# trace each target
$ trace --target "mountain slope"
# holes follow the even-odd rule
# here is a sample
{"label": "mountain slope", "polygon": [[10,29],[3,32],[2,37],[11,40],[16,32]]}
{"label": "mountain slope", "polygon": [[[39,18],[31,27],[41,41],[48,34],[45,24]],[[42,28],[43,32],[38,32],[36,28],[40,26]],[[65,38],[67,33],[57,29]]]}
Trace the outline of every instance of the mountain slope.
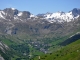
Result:
{"label": "mountain slope", "polygon": [[0,40],[0,59],[3,60],[10,60],[11,56],[10,52],[10,48]]}
{"label": "mountain slope", "polygon": [[[76,9],[71,10],[71,11],[66,13],[64,12],[49,13],[37,15],[36,16],[32,14],[28,11],[20,11],[16,9],[12,8],[7,8],[3,10],[0,10],[0,38],[3,43],[7,45],[8,45],[12,52],[11,57],[14,60],[19,59],[23,59],[23,58],[27,59],[30,57],[28,56],[33,57],[37,55],[40,55],[45,53],[49,53],[54,51],[54,52],[58,50],[58,49],[62,47],[61,45],[60,47],[60,43],[61,43],[67,39],[69,37],[77,33],[78,32],[80,32],[80,9],[74,8]],[[72,41],[71,42],[72,44]],[[40,54],[37,54],[38,53]]]}
{"label": "mountain slope", "polygon": [[20,11],[14,8],[7,8],[3,10],[0,10],[0,19],[11,21],[15,21],[20,22],[21,21],[22,22],[26,22],[26,20],[35,20],[40,18],[42,20],[43,19],[47,19],[45,20],[51,23],[57,22],[61,23],[64,22],[68,22],[72,21],[76,19],[80,16],[80,9],[76,8],[75,8],[72,10],[66,13],[67,12],[62,12],[60,11],[53,13],[40,14],[36,15],[31,14],[29,11]]}
{"label": "mountain slope", "polygon": [[79,32],[77,33],[76,34],[69,37],[68,39],[61,43],[60,44],[64,46],[76,41],[76,40],[80,39],[80,33]]}
{"label": "mountain slope", "polygon": [[56,13],[49,13],[49,12],[45,14],[38,14],[39,17],[43,17],[43,18],[47,19],[47,21],[51,22],[49,23],[59,22],[60,23],[65,22],[69,22],[74,20],[78,18],[80,14],[80,9],[74,8],[74,9],[66,13],[62,11],[54,12]]}
{"label": "mountain slope", "polygon": [[33,60],[38,60],[38,58],[40,58],[40,60],[80,60],[80,39],[66,46],[58,51],[54,53],[47,54],[40,56],[41,57],[37,57]]}
{"label": "mountain slope", "polygon": [[27,43],[21,43],[12,41],[6,38],[0,38],[0,54],[2,58],[3,56],[4,60],[14,60],[21,59],[25,59],[25,60],[29,58],[28,54],[29,56],[29,48]]}

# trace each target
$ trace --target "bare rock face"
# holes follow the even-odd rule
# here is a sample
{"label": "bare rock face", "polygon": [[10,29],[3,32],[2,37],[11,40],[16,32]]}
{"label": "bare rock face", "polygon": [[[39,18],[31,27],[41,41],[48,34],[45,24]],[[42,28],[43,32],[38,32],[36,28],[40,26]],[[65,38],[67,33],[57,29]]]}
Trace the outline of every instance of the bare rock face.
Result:
{"label": "bare rock face", "polygon": [[4,60],[5,59],[1,56],[0,55],[0,60]]}
{"label": "bare rock face", "polygon": [[0,42],[0,60],[5,60],[6,58],[4,57],[8,55],[6,54],[8,50],[9,51],[10,50],[8,46],[1,41]]}
{"label": "bare rock face", "polygon": [[4,50],[9,50],[9,47],[5,44],[0,41],[0,50],[2,50],[5,54],[6,51]]}
{"label": "bare rock face", "polygon": [[[0,35],[15,35],[21,38],[20,35],[24,34],[22,35],[25,36],[29,36],[34,38],[34,34],[35,35],[37,36],[35,36],[36,38],[38,37],[42,37],[42,38],[46,35],[55,37],[58,36],[65,36],[70,34],[74,32],[75,31],[79,30],[80,29],[79,25],[80,27],[80,16],[79,18],[80,14],[80,9],[75,8],[69,12],[65,13],[65,12],[48,13],[44,14],[39,14],[35,16],[36,15],[33,15],[28,11],[20,11],[16,9],[11,8],[7,8],[3,10],[0,10]],[[33,18],[32,20],[31,15]]]}
{"label": "bare rock face", "polygon": [[17,15],[18,14],[18,10],[17,9],[13,10],[11,8],[7,8],[2,11],[6,14],[4,15],[6,19],[12,19],[10,20],[14,19],[14,15]]}
{"label": "bare rock face", "polygon": [[75,16],[73,17],[80,15],[80,9],[75,8],[72,10],[72,14]]}
{"label": "bare rock face", "polygon": [[23,11],[21,17],[20,15],[20,19],[25,20],[26,19],[27,21],[27,18],[30,18],[30,12],[26,11]]}

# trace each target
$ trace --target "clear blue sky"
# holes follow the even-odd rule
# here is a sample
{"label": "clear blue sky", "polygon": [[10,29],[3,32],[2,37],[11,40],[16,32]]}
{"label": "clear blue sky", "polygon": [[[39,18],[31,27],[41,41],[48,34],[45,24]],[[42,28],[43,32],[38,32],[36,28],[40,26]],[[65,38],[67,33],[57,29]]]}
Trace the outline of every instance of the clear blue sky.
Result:
{"label": "clear blue sky", "polygon": [[44,13],[49,12],[53,12],[62,11],[67,12],[73,9],[74,8],[80,8],[80,0],[0,0],[0,9],[8,8],[12,7],[22,11],[26,10],[24,11],[29,11],[33,14]]}

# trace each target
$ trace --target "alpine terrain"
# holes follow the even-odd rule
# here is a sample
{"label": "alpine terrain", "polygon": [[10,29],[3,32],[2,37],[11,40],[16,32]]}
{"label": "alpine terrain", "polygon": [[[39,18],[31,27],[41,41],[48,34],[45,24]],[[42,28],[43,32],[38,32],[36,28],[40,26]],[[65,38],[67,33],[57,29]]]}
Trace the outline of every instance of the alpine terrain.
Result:
{"label": "alpine terrain", "polygon": [[[33,14],[28,11],[20,11],[14,8],[6,8],[2,10],[0,10],[0,60],[29,60],[31,59],[38,60],[37,56],[38,57],[40,58],[38,59],[45,60],[50,60],[48,59],[53,60],[51,59],[57,60],[61,58],[61,60],[72,60],[74,59],[73,57],[75,56],[75,60],[79,60],[79,58],[80,54],[76,53],[75,51],[76,51],[80,53],[79,43],[78,43],[80,39],[80,9],[76,8],[73,9],[68,12],[59,11],[54,13],[46,12],[48,13],[33,15],[35,14]],[[76,50],[73,48],[76,47],[77,47]],[[58,58],[55,57],[58,56]],[[72,57],[71,55],[72,53]],[[40,57],[41,55],[41,59]],[[61,53],[63,54],[60,54]],[[74,53],[74,56],[73,55]]]}

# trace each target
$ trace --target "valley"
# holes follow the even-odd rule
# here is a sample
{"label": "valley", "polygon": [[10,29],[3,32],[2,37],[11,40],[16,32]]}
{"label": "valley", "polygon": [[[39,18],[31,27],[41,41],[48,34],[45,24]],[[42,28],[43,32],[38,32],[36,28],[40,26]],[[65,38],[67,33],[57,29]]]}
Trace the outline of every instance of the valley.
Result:
{"label": "valley", "polygon": [[[1,42],[0,49],[0,55],[6,60],[29,60],[31,59],[38,60],[38,56],[40,56],[42,60],[48,60],[52,59],[57,60],[61,58],[61,60],[68,60],[70,56],[72,60],[73,58],[70,53],[74,54],[74,55],[76,58],[74,58],[78,60],[80,55],[78,53],[76,54],[75,52],[73,53],[73,51],[76,51],[76,50],[79,51],[79,47],[75,49],[74,50],[73,46],[79,46],[79,42],[78,44],[80,37],[80,16],[79,18],[80,14],[80,9],[75,8],[69,12],[66,13],[64,12],[49,13],[43,14],[34,15],[28,11],[20,11],[16,9],[8,8],[7,8],[3,10],[0,10],[0,44]],[[9,47],[8,48],[7,50],[5,46]]]}

